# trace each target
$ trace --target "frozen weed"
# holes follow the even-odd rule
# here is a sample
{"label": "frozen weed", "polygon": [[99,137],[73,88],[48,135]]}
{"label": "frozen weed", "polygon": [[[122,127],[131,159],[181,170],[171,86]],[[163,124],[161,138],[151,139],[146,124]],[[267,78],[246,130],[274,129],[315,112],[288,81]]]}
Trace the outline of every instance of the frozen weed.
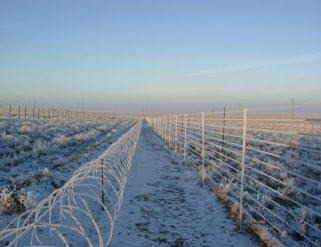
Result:
{"label": "frozen weed", "polygon": [[18,212],[22,212],[24,211],[33,205],[33,201],[31,197],[28,193],[24,193],[17,189],[18,188],[14,186],[12,187],[7,187],[3,189],[0,193],[0,210],[5,212],[7,213]]}

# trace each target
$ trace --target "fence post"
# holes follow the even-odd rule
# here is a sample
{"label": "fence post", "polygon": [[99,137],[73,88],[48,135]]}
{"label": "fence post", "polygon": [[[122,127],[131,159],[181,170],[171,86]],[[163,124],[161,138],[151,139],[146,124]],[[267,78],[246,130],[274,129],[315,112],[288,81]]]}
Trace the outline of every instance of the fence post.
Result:
{"label": "fence post", "polygon": [[201,136],[202,134],[202,142],[201,153],[202,159],[201,176],[201,183],[202,187],[204,185],[205,169],[205,146],[204,148],[205,142],[205,129],[204,131],[205,126],[204,121],[205,119],[204,115],[205,115],[203,111],[201,114],[201,125],[202,129],[201,132],[202,130]]}
{"label": "fence post", "polygon": [[158,118],[156,118],[155,121],[156,122],[155,127],[155,132],[157,136],[158,134]]}
{"label": "fence post", "polygon": [[164,131],[164,139],[165,145],[167,143],[167,139],[168,125],[168,118],[169,117],[165,116],[165,120]]}
{"label": "fence post", "polygon": [[11,110],[11,105],[9,105],[9,120],[11,117],[11,112],[12,108]]}
{"label": "fence post", "polygon": [[121,139],[121,141],[120,145],[121,143],[120,148],[121,148],[120,153],[120,162],[122,166],[123,164],[122,160],[123,154],[123,142]]}
{"label": "fence post", "polygon": [[247,109],[244,109],[243,112],[243,125],[242,150],[241,170],[241,176],[240,195],[240,207],[239,220],[240,226],[242,223],[243,206],[243,202],[244,184],[244,179],[245,167],[246,149],[246,140],[247,122]]}
{"label": "fence post", "polygon": [[[223,129],[222,133],[223,131],[222,142],[222,151],[223,155],[225,155],[224,149],[225,135],[225,128],[226,120],[225,122],[226,114],[226,107],[224,107],[224,111],[223,122]],[[224,158],[224,156],[222,157]]]}
{"label": "fence post", "polygon": [[26,105],[24,111],[25,119],[26,121],[27,115],[27,108]]}
{"label": "fence post", "polygon": [[164,141],[164,120],[162,115],[161,120],[161,137]]}
{"label": "fence post", "polygon": [[160,118],[161,128],[161,137],[163,140],[163,133],[164,135],[163,130],[164,130],[163,127],[163,117]]}
{"label": "fence post", "polygon": [[155,118],[153,116],[153,129],[154,133],[156,133],[155,126]]}
{"label": "fence post", "polygon": [[169,142],[169,147],[171,147],[171,114],[169,117],[169,137],[168,144]]}
{"label": "fence post", "polygon": [[21,115],[20,117],[20,109],[21,111],[20,106],[19,104],[18,106],[18,119],[20,120]]}
{"label": "fence post", "polygon": [[153,118],[153,128],[155,134],[156,132],[156,120],[157,119]]}
{"label": "fence post", "polygon": [[[104,160],[103,157],[100,161],[101,169],[101,201],[104,206],[105,204],[105,200],[104,196],[105,198],[104,191]],[[102,211],[104,209],[103,205],[102,207]]]}
{"label": "fence post", "polygon": [[177,123],[178,125],[178,119],[176,114],[175,117],[175,144],[174,149],[176,153],[178,149],[178,142],[177,144],[178,140],[178,128]]}
{"label": "fence post", "polygon": [[184,163],[186,167],[187,162],[186,158],[187,158],[186,156],[187,152],[186,154],[187,150],[187,114],[184,114]]}

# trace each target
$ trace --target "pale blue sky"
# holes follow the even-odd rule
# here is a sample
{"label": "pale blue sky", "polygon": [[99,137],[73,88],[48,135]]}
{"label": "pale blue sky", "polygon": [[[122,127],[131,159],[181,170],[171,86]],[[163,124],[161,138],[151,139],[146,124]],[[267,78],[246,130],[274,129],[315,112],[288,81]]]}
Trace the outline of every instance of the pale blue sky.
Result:
{"label": "pale blue sky", "polygon": [[221,104],[248,104],[274,102],[285,102],[294,96],[298,101],[315,101],[320,98],[321,86],[321,1],[267,0],[238,1],[144,0],[118,1],[50,0],[0,0],[0,102],[31,102],[34,97],[38,104],[77,107],[82,100],[88,108],[123,108],[140,109],[144,104],[146,108],[161,108],[173,104],[181,107],[195,105],[210,107]]}

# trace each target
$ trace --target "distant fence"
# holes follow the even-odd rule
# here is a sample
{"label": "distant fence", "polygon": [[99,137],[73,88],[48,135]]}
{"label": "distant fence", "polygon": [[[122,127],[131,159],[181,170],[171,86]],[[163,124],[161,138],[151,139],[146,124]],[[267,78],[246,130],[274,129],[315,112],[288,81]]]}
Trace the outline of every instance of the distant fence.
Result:
{"label": "distant fence", "polygon": [[177,114],[148,117],[147,120],[155,132],[164,140],[166,144],[176,152],[181,153],[186,164],[191,165],[199,171],[201,184],[205,184],[211,188],[214,193],[231,206],[232,211],[241,224],[246,224],[256,231],[262,233],[263,229],[267,229],[282,242],[289,246],[304,245],[321,246],[321,119],[319,114],[275,113],[248,111],[247,110],[230,112],[224,110],[224,112],[191,114]]}
{"label": "distant fence", "polygon": [[0,105],[0,116],[5,118],[22,120],[33,119],[33,120],[40,119],[58,119],[62,118],[67,119],[98,119],[121,118],[127,118],[132,117],[130,118],[140,117],[139,114],[117,113],[111,113],[92,111],[75,111],[55,109],[49,109],[32,107],[32,108],[25,106],[21,105],[15,106],[17,105]]}
{"label": "distant fence", "polygon": [[126,133],[116,142],[109,147],[102,155],[95,160],[84,165],[78,169],[64,186],[56,190],[34,208],[22,214],[4,229],[0,230],[0,246],[83,246],[98,247],[108,246],[111,242],[115,221],[121,206],[127,177],[140,132],[141,126],[141,120]]}

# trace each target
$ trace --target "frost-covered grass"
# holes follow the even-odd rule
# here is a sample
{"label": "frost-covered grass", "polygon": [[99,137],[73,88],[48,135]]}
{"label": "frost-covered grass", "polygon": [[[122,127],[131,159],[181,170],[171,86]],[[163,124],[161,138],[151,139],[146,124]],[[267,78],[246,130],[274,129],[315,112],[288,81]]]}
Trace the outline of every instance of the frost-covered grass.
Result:
{"label": "frost-covered grass", "polygon": [[[11,221],[6,227],[0,230],[0,245],[29,246],[108,246],[112,239],[115,221],[121,206],[128,173],[131,166],[131,162],[140,132],[141,123],[136,121],[135,125],[102,153],[99,157],[82,165],[75,171],[67,182],[62,187],[55,190],[43,200],[33,207],[28,210],[30,204],[27,197],[18,190],[18,186],[4,189],[1,194],[0,201],[7,211],[21,212],[20,216]],[[44,169],[41,174],[33,176],[33,180],[39,180],[43,177],[48,175],[48,169]]]}
{"label": "frost-covered grass", "polygon": [[[52,191],[64,185],[71,175],[80,165],[97,157],[113,142],[130,128],[134,122],[129,120],[86,120],[76,119],[29,120],[25,121],[1,119],[0,124],[0,187],[1,199],[0,214],[1,220],[0,227],[5,226],[9,221],[22,211],[23,207],[19,206],[19,198],[26,196],[27,199],[36,203],[48,196]],[[15,207],[21,209],[16,211]]]}

